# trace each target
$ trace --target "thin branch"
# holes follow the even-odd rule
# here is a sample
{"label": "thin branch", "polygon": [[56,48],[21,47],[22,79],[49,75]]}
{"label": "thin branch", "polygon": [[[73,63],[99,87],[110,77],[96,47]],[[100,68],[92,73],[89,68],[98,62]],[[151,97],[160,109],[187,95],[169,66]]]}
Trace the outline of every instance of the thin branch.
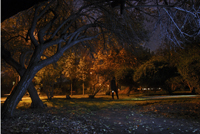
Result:
{"label": "thin branch", "polygon": [[167,10],[168,9],[163,8],[164,10],[168,15],[176,27],[183,36],[183,33],[174,20]]}
{"label": "thin branch", "polygon": [[125,9],[139,8],[148,8],[146,7],[151,8],[159,7],[164,8],[170,8],[175,7],[173,5],[169,6],[171,5],[139,5],[133,6],[135,5],[130,5],[130,7],[125,7]]}
{"label": "thin branch", "polygon": [[[68,17],[60,26],[59,24],[59,26],[54,32],[50,38],[51,39],[53,39],[58,32],[65,24],[71,20],[72,20],[68,26],[62,31],[66,31],[64,30],[68,31],[67,30],[71,25],[73,21],[74,23],[75,19],[75,15],[73,16]],[[64,34],[63,32],[62,34]]]}
{"label": "thin branch", "polygon": [[199,15],[200,13],[200,12],[194,12],[194,13],[191,11],[186,10],[180,7],[173,7],[176,9],[180,11],[181,11],[192,14],[192,15],[196,17],[198,13]]}

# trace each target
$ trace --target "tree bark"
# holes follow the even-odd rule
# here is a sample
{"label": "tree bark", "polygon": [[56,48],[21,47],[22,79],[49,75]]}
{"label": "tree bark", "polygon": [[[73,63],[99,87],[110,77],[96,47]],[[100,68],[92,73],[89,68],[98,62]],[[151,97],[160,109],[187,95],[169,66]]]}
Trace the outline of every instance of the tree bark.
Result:
{"label": "tree bark", "polygon": [[[24,67],[23,67],[11,57],[11,55],[9,51],[5,49],[3,45],[2,46],[2,57],[6,63],[12,66],[18,73],[21,77],[22,77],[26,70]],[[39,97],[39,95],[38,95],[33,83],[32,84],[32,80],[28,88],[28,91],[32,100],[31,108],[43,108],[45,107],[43,103]]]}
{"label": "tree bark", "polygon": [[33,83],[31,82],[28,88],[28,91],[32,100],[31,107],[32,108],[44,108],[47,106],[45,105],[44,105],[41,99],[40,99],[38,94],[35,88]]}
{"label": "tree bark", "polygon": [[72,87],[72,79],[71,82],[70,86],[71,90],[71,97],[73,95],[72,92],[73,94]]}
{"label": "tree bark", "polygon": [[[37,71],[35,70],[34,66],[31,67],[26,70],[26,71],[18,84],[14,89],[10,96],[8,96],[8,97],[4,103],[2,109],[2,117],[12,117],[15,109],[17,105],[26,92],[27,89],[31,83],[33,78],[35,75]],[[32,97],[36,95],[36,92],[31,92],[32,96]],[[33,106],[34,105],[36,104],[34,103],[38,103],[38,102],[34,102]],[[36,100],[34,99],[38,100],[38,98],[33,99]]]}
{"label": "tree bark", "polygon": [[83,96],[84,94],[84,82],[82,83],[83,91]]}

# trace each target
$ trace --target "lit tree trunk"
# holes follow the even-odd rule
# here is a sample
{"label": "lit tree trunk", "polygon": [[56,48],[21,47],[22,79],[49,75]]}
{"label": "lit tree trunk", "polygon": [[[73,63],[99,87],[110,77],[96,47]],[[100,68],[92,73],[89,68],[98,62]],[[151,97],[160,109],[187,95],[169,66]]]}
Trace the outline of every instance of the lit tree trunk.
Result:
{"label": "lit tree trunk", "polygon": [[33,83],[31,82],[28,88],[28,91],[32,100],[31,107],[32,108],[45,108],[45,106],[42,101],[39,97],[39,96],[35,88]]}
{"label": "lit tree trunk", "polygon": [[[2,115],[3,117],[7,116],[9,117],[13,116],[14,111],[17,105],[26,92],[27,89],[32,82],[32,80],[35,75],[37,71],[34,67],[33,65],[32,67],[28,68],[22,77],[20,81],[16,87],[14,89],[10,96],[8,96],[8,97],[4,103],[3,107],[2,108]],[[34,99],[35,96],[36,96],[37,92],[32,92],[30,93]],[[38,98],[35,98],[35,100],[36,99]],[[36,101],[35,103],[37,103]],[[33,105],[35,105],[34,103]]]}
{"label": "lit tree trunk", "polygon": [[52,89],[50,93],[51,99],[54,95],[54,82],[52,85]]}
{"label": "lit tree trunk", "polygon": [[71,82],[70,86],[71,90],[71,97],[73,95],[72,92],[72,79]]}
{"label": "lit tree trunk", "polygon": [[84,81],[82,85],[83,87],[83,96],[84,94]]}
{"label": "lit tree trunk", "polygon": [[[17,71],[20,76],[21,77],[22,77],[26,70],[24,67],[23,67],[11,57],[11,53],[7,50],[5,49],[3,45],[2,46],[2,57],[6,62],[7,63],[13,67]],[[29,87],[28,86],[28,91],[32,100],[32,102],[31,107],[34,108],[43,108],[45,107],[43,103],[39,97],[33,83],[32,82],[31,80]]]}
{"label": "lit tree trunk", "polygon": [[[43,50],[39,45],[35,50],[30,61],[27,69],[23,68],[25,69],[23,73],[23,71],[19,71],[19,73],[21,76],[22,74],[21,79],[17,86],[16,86],[11,94],[6,100],[3,105],[2,109],[2,113],[3,117],[7,116],[9,117],[13,116],[14,111],[17,105],[26,92],[26,91],[30,85],[32,82],[32,80],[37,72],[48,63],[38,64],[38,60],[39,61],[42,54]],[[33,97],[38,96],[36,90],[34,93],[34,91],[30,93],[32,94],[31,96]],[[38,101],[31,105],[33,106],[37,105]],[[36,97],[34,100],[39,98]],[[53,59],[52,62],[53,64]]]}
{"label": "lit tree trunk", "polygon": [[95,88],[95,84],[92,89],[93,90],[92,92],[94,95],[94,91],[97,90]]}

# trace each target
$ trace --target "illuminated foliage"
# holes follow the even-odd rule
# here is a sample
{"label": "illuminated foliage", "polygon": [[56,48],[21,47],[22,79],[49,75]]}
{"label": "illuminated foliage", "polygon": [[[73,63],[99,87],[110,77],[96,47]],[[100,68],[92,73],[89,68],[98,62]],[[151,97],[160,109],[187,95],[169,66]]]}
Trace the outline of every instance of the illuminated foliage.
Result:
{"label": "illuminated foliage", "polygon": [[80,59],[77,70],[77,78],[83,81],[85,81],[87,77],[89,68],[88,69],[88,64],[85,58],[86,57],[84,57],[80,58]]}
{"label": "illuminated foliage", "polygon": [[137,58],[132,55],[128,54],[128,52],[123,49],[115,51],[112,47],[109,51],[105,51],[101,50],[96,54],[94,54],[95,58],[94,65],[93,64],[93,69],[101,75],[107,76],[107,78],[111,78],[112,77],[115,75],[115,71],[124,66],[131,67],[135,66],[137,62]]}
{"label": "illuminated foliage", "polygon": [[65,77],[69,79],[70,79],[71,83],[71,96],[72,94],[73,87],[72,86],[73,79],[76,79],[77,73],[77,63],[75,53],[72,52],[70,55],[69,54],[66,60],[64,66],[63,64],[63,68],[62,75],[63,73]]}
{"label": "illuminated foliage", "polygon": [[187,83],[191,90],[195,89],[195,92],[200,93],[200,62],[199,47],[193,47],[186,50],[183,50],[182,54],[180,58],[180,61],[178,65],[178,70],[181,75]]}
{"label": "illuminated foliage", "polygon": [[47,95],[48,99],[50,99],[54,96],[53,95],[56,91],[56,93],[60,92],[54,89],[54,85],[57,81],[57,80],[60,76],[61,73],[61,69],[60,71],[58,64],[56,67],[56,64],[52,64],[50,65],[49,65],[43,68],[39,71],[38,72],[35,77],[34,76],[36,82],[35,83],[39,85],[41,89],[37,91],[39,91],[45,93]]}
{"label": "illuminated foliage", "polygon": [[65,62],[64,68],[62,73],[68,78],[71,80],[75,78],[76,78],[76,74],[77,66],[76,60],[75,53],[71,53],[68,57]]}

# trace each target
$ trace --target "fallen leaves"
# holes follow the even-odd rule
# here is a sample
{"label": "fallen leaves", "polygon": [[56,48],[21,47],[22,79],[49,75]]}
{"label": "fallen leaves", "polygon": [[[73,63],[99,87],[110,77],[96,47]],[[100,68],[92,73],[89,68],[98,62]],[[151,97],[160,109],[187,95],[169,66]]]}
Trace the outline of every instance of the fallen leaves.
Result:
{"label": "fallen leaves", "polygon": [[1,124],[1,130],[2,134],[17,133],[47,133],[51,134],[56,133],[68,133],[85,134],[114,133],[116,134],[121,133],[125,134],[128,133],[141,133],[145,134],[152,133],[192,133],[196,134],[200,133],[200,111],[200,106],[194,103],[182,103],[176,102],[172,104],[170,103],[150,103],[147,105],[135,105],[133,106],[124,104],[116,105],[110,105],[105,108],[101,108],[97,105],[81,105],[76,102],[72,102],[72,106],[53,107],[49,107],[43,110],[32,110],[34,109],[17,110],[15,116],[11,118],[2,119]]}

